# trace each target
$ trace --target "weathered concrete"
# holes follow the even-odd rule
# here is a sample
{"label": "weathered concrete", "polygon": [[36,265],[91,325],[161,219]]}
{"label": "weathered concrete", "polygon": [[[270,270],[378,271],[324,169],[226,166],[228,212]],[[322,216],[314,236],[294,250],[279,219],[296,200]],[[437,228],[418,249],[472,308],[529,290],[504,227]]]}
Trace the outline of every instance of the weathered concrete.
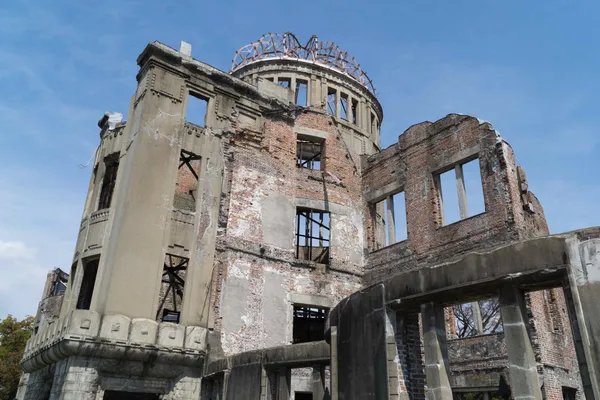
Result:
{"label": "weathered concrete", "polygon": [[500,306],[508,355],[511,387],[511,395],[517,399],[531,399],[542,400],[541,384],[539,380],[535,356],[527,330],[524,304],[522,292],[515,287],[508,286],[501,289],[499,298],[500,302]]}
{"label": "weathered concrete", "polygon": [[449,400],[453,399],[449,376],[448,354],[446,340],[444,309],[431,303],[426,303],[421,306],[421,312],[423,324],[423,336],[425,367],[427,382],[428,398],[435,400]]}

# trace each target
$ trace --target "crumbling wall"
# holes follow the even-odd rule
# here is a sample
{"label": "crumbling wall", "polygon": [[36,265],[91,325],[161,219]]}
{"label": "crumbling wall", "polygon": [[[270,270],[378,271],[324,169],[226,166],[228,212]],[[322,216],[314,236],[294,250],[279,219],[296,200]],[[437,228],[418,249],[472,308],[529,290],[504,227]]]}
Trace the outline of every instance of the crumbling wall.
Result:
{"label": "crumbling wall", "polygon": [[529,292],[526,295],[527,308],[530,327],[530,332],[538,366],[538,370],[543,376],[543,392],[547,400],[563,400],[562,387],[575,388],[580,396],[582,391],[578,360],[576,355],[571,327],[567,310],[565,295],[562,288],[554,288],[552,289]]}
{"label": "crumbling wall", "polygon": [[[360,288],[363,259],[363,204],[361,183],[353,157],[329,116],[308,111],[296,114],[282,113],[266,120],[263,131],[259,133],[247,132],[230,136],[227,151],[230,155],[226,170],[226,182],[221,208],[220,228],[227,231],[220,239],[218,262],[213,284],[214,290],[215,328],[222,331],[222,345],[226,354],[291,343],[292,338],[293,294],[308,295],[327,300],[331,306]],[[330,259],[328,265],[297,259],[295,243],[295,220],[297,207],[312,208],[330,212]],[[296,131],[302,128],[316,130],[326,136],[323,153],[322,170],[310,170],[296,166]]]}
{"label": "crumbling wall", "polygon": [[[379,153],[363,160],[363,174],[365,195],[370,201],[366,223],[369,244],[372,251],[376,234],[373,220],[374,210],[373,203],[393,190],[403,190],[405,194],[408,240],[370,253],[366,265],[365,284],[373,283],[388,275],[459,257],[472,250],[488,248],[521,239],[542,236],[548,233],[542,209],[518,175],[512,149],[498,134],[489,123],[483,123],[473,117],[451,114],[433,123],[425,122],[412,126],[399,137],[398,143]],[[435,178],[439,174],[473,158],[478,158],[485,206],[485,212],[448,224],[443,223],[441,196]],[[531,207],[522,203],[522,199],[534,199]]]}

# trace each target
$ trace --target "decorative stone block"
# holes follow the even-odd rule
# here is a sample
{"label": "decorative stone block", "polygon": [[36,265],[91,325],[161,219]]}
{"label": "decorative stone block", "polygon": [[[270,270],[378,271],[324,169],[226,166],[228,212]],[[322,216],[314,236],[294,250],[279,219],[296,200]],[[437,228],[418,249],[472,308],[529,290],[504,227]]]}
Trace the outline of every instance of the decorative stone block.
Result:
{"label": "decorative stone block", "polygon": [[129,340],[133,343],[142,344],[156,344],[157,331],[158,327],[158,323],[152,320],[143,318],[136,318],[132,320],[132,326],[131,331],[129,336]]}
{"label": "decorative stone block", "polygon": [[103,318],[99,337],[103,339],[126,342],[128,339],[129,334],[129,330],[131,323],[131,319],[123,315],[107,315],[103,317]]}
{"label": "decorative stone block", "polygon": [[159,346],[177,347],[183,347],[185,332],[185,326],[172,323],[163,322],[165,323],[159,323],[158,341]]}
{"label": "decorative stone block", "polygon": [[66,336],[97,337],[99,332],[100,324],[100,315],[96,312],[88,310],[73,310],[69,318],[67,328],[65,335]]}
{"label": "decorative stone block", "polygon": [[208,330],[205,328],[197,326],[187,326],[185,334],[185,348],[192,350],[197,350],[206,351],[206,341]]}

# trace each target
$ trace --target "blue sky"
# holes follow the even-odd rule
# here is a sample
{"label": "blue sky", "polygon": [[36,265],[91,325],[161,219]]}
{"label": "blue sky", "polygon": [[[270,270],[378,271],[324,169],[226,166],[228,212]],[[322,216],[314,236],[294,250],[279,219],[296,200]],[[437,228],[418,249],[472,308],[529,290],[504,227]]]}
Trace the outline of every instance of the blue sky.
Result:
{"label": "blue sky", "polygon": [[77,167],[87,162],[99,141],[96,123],[105,111],[127,112],[128,102],[135,89],[136,59],[147,43],[156,40],[177,48],[181,39],[193,44],[193,57],[227,71],[236,49],[268,32],[292,31],[303,41],[316,33],[322,40],[333,41],[354,55],[375,83],[384,111],[382,143],[389,146],[410,125],[426,120],[434,121],[452,112],[468,114],[490,121],[513,147],[528,176],[530,187],[542,202],[552,233],[600,224],[600,185],[598,180],[600,140],[598,104],[600,60],[597,44],[600,22],[600,5],[579,1],[524,2],[520,1],[320,1],[287,2],[273,1],[147,1],[11,0],[0,4],[0,318],[9,312],[19,317],[35,313],[46,272],[56,266],[69,270],[91,169]]}

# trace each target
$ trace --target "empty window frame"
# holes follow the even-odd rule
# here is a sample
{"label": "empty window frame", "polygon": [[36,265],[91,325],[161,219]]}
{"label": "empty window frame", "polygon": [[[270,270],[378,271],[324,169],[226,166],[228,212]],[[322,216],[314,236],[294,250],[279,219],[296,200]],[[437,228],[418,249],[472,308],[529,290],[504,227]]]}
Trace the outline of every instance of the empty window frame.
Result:
{"label": "empty window frame", "polygon": [[306,107],[308,105],[307,101],[308,91],[308,81],[300,80],[296,80],[295,99],[295,104],[297,105]]}
{"label": "empty window frame", "polygon": [[358,119],[357,115],[358,105],[358,100],[356,99],[352,99],[351,111],[352,113],[352,120],[351,122],[356,125],[358,125]]}
{"label": "empty window frame", "polygon": [[51,296],[63,295],[65,293],[69,276],[68,274],[57,268],[57,269],[53,271],[53,276],[52,285],[50,293],[50,297]]}
{"label": "empty window frame", "polygon": [[174,208],[182,210],[192,211],[196,211],[196,203],[198,187],[200,163],[201,157],[190,152],[182,150],[180,156],[173,204]]}
{"label": "empty window frame", "polygon": [[370,128],[369,130],[371,134],[375,134],[376,132],[377,118],[375,114],[373,113],[371,113],[370,118]]}
{"label": "empty window frame", "polygon": [[348,95],[344,93],[340,93],[340,117],[346,120],[349,120],[348,115]]}
{"label": "empty window frame", "polygon": [[297,392],[297,390],[294,394],[294,396],[295,400],[313,400],[313,394],[310,392]]}
{"label": "empty window frame", "polygon": [[293,313],[293,343],[301,343],[324,340],[325,324],[328,312],[328,309],[314,306],[300,305],[294,305]]}
{"label": "empty window frame", "polygon": [[98,205],[98,210],[110,208],[111,203],[116,183],[119,164],[119,153],[114,153],[104,158],[104,174],[103,176]]}
{"label": "empty window frame", "polygon": [[480,169],[479,168],[479,160],[476,158],[467,162],[456,164],[454,168],[444,172],[434,175],[434,181],[438,198],[439,209],[442,225],[447,225],[469,217],[475,215],[485,212],[485,207]]}
{"label": "empty window frame", "polygon": [[156,317],[156,321],[180,323],[180,314],[182,305],[186,275],[189,262],[189,258],[180,257],[170,254],[166,254],[163,267],[163,271],[161,281],[161,287],[159,295],[159,302]]}
{"label": "empty window frame", "polygon": [[99,262],[99,258],[83,262],[83,276],[80,287],[77,301],[76,308],[77,309],[89,310],[91,303],[96,279]]}
{"label": "empty window frame", "polygon": [[337,93],[336,89],[329,87],[328,86],[327,95],[327,114],[336,116],[337,100]]}
{"label": "empty window frame", "polygon": [[503,400],[504,398],[497,392],[491,392],[482,391],[478,392],[453,392],[453,399],[458,400]]}
{"label": "empty window frame", "polygon": [[324,140],[308,136],[304,136],[298,135],[297,140],[296,153],[297,167],[315,170],[322,170],[322,157],[324,145]]}
{"label": "empty window frame", "polygon": [[200,127],[205,127],[208,107],[208,99],[190,91],[187,99],[186,116],[186,121]]}
{"label": "empty window frame", "polygon": [[295,239],[296,247],[296,259],[312,261],[323,264],[329,264],[330,232],[330,214],[325,211],[302,208],[298,208],[296,212],[296,218],[295,222],[296,230],[296,235]]}
{"label": "empty window frame", "polygon": [[407,230],[404,192],[398,192],[375,204],[375,249],[377,249],[388,246],[407,239]]}
{"label": "empty window frame", "polygon": [[455,305],[451,307],[451,325],[448,332],[451,338],[463,338],[487,334],[499,333],[503,332],[503,326],[500,313],[500,307],[498,297],[489,299],[460,304]]}
{"label": "empty window frame", "polygon": [[290,88],[291,86],[291,78],[278,77],[277,84],[278,85],[285,88]]}
{"label": "empty window frame", "polygon": [[562,386],[562,391],[563,399],[566,400],[576,400],[577,396],[577,389],[575,388],[570,387]]}

